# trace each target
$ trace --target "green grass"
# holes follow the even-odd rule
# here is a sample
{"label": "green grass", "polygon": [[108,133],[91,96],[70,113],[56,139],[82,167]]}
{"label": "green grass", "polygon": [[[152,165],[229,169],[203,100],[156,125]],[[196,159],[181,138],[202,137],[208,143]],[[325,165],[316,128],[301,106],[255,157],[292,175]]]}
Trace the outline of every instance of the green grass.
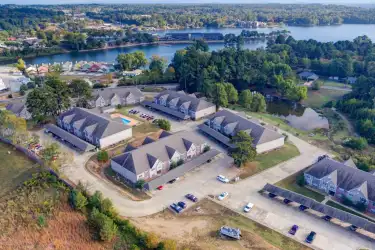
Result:
{"label": "green grass", "polygon": [[373,222],[375,222],[375,220],[374,219],[370,219],[359,212],[356,212],[341,205],[335,202],[331,201],[327,201],[326,205],[328,205],[332,207],[336,208],[345,212],[351,213],[352,214],[369,220]]}
{"label": "green grass", "polygon": [[350,89],[353,87],[349,84],[347,84],[334,81],[328,80],[323,80],[324,86],[330,86],[335,87],[346,88]]}
{"label": "green grass", "polygon": [[299,155],[300,154],[296,146],[292,144],[288,143],[286,143],[282,148],[272,151],[268,153],[258,155],[255,159],[255,161],[257,165],[257,170],[262,171],[274,166],[282,162],[286,161]]}
{"label": "green grass", "polygon": [[299,173],[292,175],[282,180],[275,184],[275,185],[285,189],[287,189],[294,192],[311,198],[319,202],[323,201],[324,199],[324,195],[321,194],[311,190],[305,187],[299,186],[296,182],[296,178],[302,173]]}
{"label": "green grass", "polygon": [[334,101],[339,99],[344,95],[348,93],[347,91],[335,90],[323,89],[321,89],[316,91],[310,90],[308,92],[308,98],[302,102],[305,105],[312,108],[320,108],[326,103],[330,101]]}
{"label": "green grass", "polygon": [[[18,186],[31,177],[31,174],[36,172],[39,170],[36,166],[36,164],[27,158],[23,153],[19,152],[11,147],[0,142],[0,157],[1,161],[0,166],[0,197],[1,197]],[[7,153],[10,152],[10,154]]]}
{"label": "green grass", "polygon": [[140,125],[135,126],[132,128],[133,132],[133,134],[140,133],[145,134],[153,132],[156,132],[160,130],[160,128],[155,125],[151,123],[147,122]]}

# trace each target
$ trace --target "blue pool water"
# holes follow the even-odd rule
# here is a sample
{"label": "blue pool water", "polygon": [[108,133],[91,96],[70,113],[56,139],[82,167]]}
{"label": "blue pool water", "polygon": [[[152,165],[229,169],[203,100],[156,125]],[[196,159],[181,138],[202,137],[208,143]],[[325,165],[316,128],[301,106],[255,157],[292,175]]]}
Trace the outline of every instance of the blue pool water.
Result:
{"label": "blue pool water", "polygon": [[128,124],[132,121],[130,121],[124,118],[121,118],[121,119],[124,124]]}

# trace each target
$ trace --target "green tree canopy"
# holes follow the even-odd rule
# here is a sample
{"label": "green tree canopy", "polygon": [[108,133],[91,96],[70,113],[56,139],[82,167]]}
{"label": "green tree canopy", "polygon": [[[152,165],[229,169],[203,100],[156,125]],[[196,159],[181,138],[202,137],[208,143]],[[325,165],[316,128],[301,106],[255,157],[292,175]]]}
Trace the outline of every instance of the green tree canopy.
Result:
{"label": "green tree canopy", "polygon": [[234,160],[234,162],[237,167],[241,167],[242,166],[248,162],[252,161],[256,156],[257,155],[256,150],[252,145],[253,140],[249,134],[248,134],[244,131],[240,131],[232,138],[231,143],[235,145],[235,148],[231,151],[231,155]]}

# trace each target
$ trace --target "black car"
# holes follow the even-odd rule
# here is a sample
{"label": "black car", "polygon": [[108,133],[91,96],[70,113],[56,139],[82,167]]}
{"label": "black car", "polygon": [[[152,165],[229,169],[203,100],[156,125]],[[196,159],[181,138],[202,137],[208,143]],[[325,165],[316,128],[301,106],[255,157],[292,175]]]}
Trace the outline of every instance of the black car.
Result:
{"label": "black car", "polygon": [[292,202],[291,200],[285,199],[282,201],[286,204],[288,204]]}
{"label": "black car", "polygon": [[293,225],[291,229],[290,228],[289,232],[291,235],[295,235],[299,227],[297,225]]}
{"label": "black car", "polygon": [[308,209],[308,207],[301,205],[300,204],[299,209],[302,211],[306,211],[304,210]]}
{"label": "black car", "polygon": [[316,233],[313,231],[312,230],[306,238],[305,241],[308,243],[312,243],[314,240],[316,236]]}
{"label": "black car", "polygon": [[271,198],[277,197],[276,196],[276,195],[272,193],[270,193],[267,195]]}
{"label": "black car", "polygon": [[324,220],[329,221],[333,218],[327,215],[323,217]]}
{"label": "black car", "polygon": [[348,228],[352,231],[355,231],[359,228],[357,226],[353,225],[352,225]]}
{"label": "black car", "polygon": [[197,202],[198,200],[198,198],[191,194],[187,194],[185,197],[190,200],[194,202]]}

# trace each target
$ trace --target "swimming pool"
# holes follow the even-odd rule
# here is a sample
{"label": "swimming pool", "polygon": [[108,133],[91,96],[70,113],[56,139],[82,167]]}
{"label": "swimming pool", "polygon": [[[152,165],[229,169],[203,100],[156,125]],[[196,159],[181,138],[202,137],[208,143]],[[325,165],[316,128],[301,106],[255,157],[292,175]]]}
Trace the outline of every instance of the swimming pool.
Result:
{"label": "swimming pool", "polygon": [[121,118],[122,122],[127,125],[128,124],[132,121],[130,121],[124,118]]}

